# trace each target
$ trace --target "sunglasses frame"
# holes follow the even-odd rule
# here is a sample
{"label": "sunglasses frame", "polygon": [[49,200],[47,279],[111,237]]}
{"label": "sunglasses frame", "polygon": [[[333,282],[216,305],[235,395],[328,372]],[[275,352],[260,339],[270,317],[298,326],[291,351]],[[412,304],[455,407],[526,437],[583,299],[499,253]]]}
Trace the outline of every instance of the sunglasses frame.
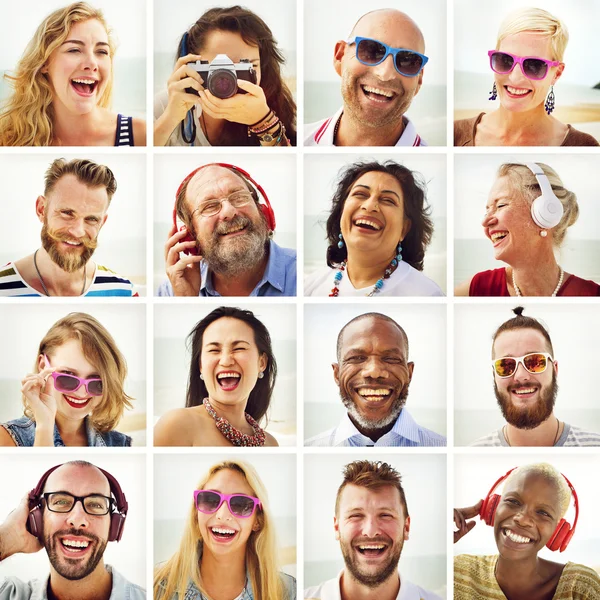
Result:
{"label": "sunglasses frame", "polygon": [[[392,47],[376,39],[356,36],[345,41],[346,44],[350,45],[355,44],[356,46],[356,57],[359,62],[367,66],[376,66],[384,62],[389,55],[392,55],[394,67],[399,74],[406,77],[415,77],[419,75],[430,58],[416,51],[409,49]],[[382,59],[380,61],[373,63],[366,62],[360,59],[358,53],[358,48],[361,41],[368,41],[377,43],[384,47],[386,52]],[[416,55],[420,57],[422,61],[421,67],[419,69],[416,74],[409,74],[401,72],[397,66],[396,57],[399,52],[408,52]]]}
{"label": "sunglasses frame", "polygon": [[[54,388],[61,393],[69,393],[76,392],[83,384],[85,387],[87,395],[88,394],[95,397],[101,397],[104,393],[104,388],[100,394],[96,394],[90,391],[89,386],[90,382],[100,381],[102,385],[102,379],[97,377],[87,379],[81,378],[75,375],[53,371],[50,375],[51,375],[54,381]],[[60,377],[65,377],[77,380],[79,384],[76,388],[69,390],[59,387],[56,380]],[[44,358],[48,367],[52,367],[48,358],[44,353]]]}
{"label": "sunglasses frame", "polygon": [[[541,352],[532,352],[520,357],[514,357],[508,356],[499,358],[492,361],[492,367],[495,375],[500,378],[505,379],[514,376],[518,369],[519,364],[522,364],[525,370],[529,373],[534,375],[538,375],[545,372],[548,367],[548,360],[554,365],[554,359],[549,353]],[[526,366],[524,360],[526,358],[534,355],[542,355],[546,360],[546,367],[542,371],[534,372],[529,370]],[[507,375],[499,375],[496,369],[496,362],[506,359],[511,359],[516,361],[515,368],[511,374]]]}
{"label": "sunglasses frame", "polygon": [[[204,514],[213,514],[217,512],[226,501],[230,515],[240,518],[250,518],[255,512],[257,507],[262,508],[262,502],[257,498],[241,493],[227,494],[223,494],[214,490],[194,490],[194,502],[196,509]],[[251,499],[254,503],[252,511],[249,515],[239,515],[233,512],[230,502],[231,498],[240,496]],[[219,496],[220,502],[214,511],[204,511],[199,508],[197,498],[200,493],[211,493]]]}
{"label": "sunglasses frame", "polygon": [[[496,50],[488,50],[488,56],[490,60],[490,67],[495,73],[502,74],[508,74],[512,72],[517,64],[519,64],[522,72],[525,77],[531,80],[538,81],[544,80],[548,75],[550,68],[558,66],[562,63],[559,61],[550,61],[540,57],[532,56],[520,57],[507,52]],[[531,77],[525,73],[524,60],[532,59],[541,61],[545,63],[547,67],[546,73],[540,78]],[[493,54],[504,54],[511,57],[513,60],[513,66],[507,71],[497,71],[493,66]]]}

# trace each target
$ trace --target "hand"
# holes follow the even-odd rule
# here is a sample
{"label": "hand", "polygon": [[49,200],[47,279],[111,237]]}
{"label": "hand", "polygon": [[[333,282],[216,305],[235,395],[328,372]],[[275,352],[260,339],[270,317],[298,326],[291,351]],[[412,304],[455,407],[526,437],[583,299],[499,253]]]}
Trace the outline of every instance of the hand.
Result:
{"label": "hand", "polygon": [[22,386],[21,390],[32,412],[37,427],[53,430],[57,411],[57,403],[52,393],[53,381],[50,375],[56,370],[47,366],[38,373],[28,374],[22,381]]}
{"label": "hand", "polygon": [[203,89],[200,93],[200,99],[203,111],[210,116],[217,119],[226,119],[227,121],[239,123],[247,125],[253,125],[266,116],[269,110],[264,92],[260,86],[249,82],[245,80],[238,79],[238,87],[247,92],[246,94],[235,94],[232,98],[222,99],[218,98],[212,94],[209,90]]}
{"label": "hand", "polygon": [[483,502],[481,499],[477,504],[471,507],[454,509],[454,522],[458,530],[454,532],[454,544],[458,541],[475,527],[477,521],[471,521],[467,522],[467,519],[472,519],[478,515]]}
{"label": "hand", "polygon": [[199,264],[202,259],[202,255],[185,255],[180,259],[180,253],[187,249],[191,249],[198,246],[194,240],[186,241],[182,241],[184,237],[188,234],[187,228],[183,227],[182,231],[178,231],[176,225],[173,225],[169,232],[169,237],[165,245],[165,254],[166,272],[173,289],[174,296],[198,296],[200,291],[201,283],[201,274]]}
{"label": "hand", "polygon": [[38,539],[28,532],[26,527],[29,511],[28,493],[22,499],[16,509],[11,512],[0,526],[0,561],[1,561],[16,553],[34,553],[39,551],[43,547]]}
{"label": "hand", "polygon": [[203,89],[202,87],[203,81],[197,71],[187,64],[200,59],[201,55],[189,54],[178,59],[173,72],[167,82],[168,98],[168,104],[165,110],[165,114],[172,120],[178,122],[182,121],[185,117],[187,113],[195,104],[199,103],[199,98],[195,94],[187,93],[185,88],[192,88],[199,92]]}

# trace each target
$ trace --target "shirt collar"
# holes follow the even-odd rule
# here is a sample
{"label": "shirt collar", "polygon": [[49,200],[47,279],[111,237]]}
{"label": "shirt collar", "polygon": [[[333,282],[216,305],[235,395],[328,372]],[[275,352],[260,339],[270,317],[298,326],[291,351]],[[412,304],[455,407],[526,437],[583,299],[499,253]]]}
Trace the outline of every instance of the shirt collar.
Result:
{"label": "shirt collar", "polygon": [[[418,426],[406,408],[403,408],[390,431],[384,435],[388,436],[401,437],[414,442],[419,442],[418,431]],[[361,445],[371,445],[376,443],[360,432],[352,422],[346,413],[336,429],[334,444],[336,446],[353,437],[357,437],[362,441]]]}
{"label": "shirt collar", "polygon": [[[341,600],[341,579],[344,572],[343,569],[336,579],[330,580],[323,585],[323,589],[322,600]],[[418,593],[418,588],[406,580],[402,580],[400,573],[398,573],[401,583],[400,590],[396,600],[414,600],[420,597]]]}

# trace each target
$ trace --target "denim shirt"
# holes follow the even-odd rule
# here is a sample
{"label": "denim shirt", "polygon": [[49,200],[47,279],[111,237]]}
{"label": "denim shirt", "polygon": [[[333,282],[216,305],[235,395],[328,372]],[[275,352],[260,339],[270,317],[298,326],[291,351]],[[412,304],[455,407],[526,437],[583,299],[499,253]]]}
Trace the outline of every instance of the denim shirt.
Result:
{"label": "denim shirt", "polygon": [[[111,431],[103,433],[96,430],[91,423],[87,416],[85,422],[87,442],[87,447],[116,447],[131,446],[132,441],[131,437],[116,431]],[[33,420],[26,416],[19,418],[0,425],[6,429],[17,446],[25,446],[29,447],[34,445],[36,424]],[[54,430],[54,447],[65,447],[55,423]]]}
{"label": "denim shirt", "polygon": [[[0,600],[48,600],[47,591],[49,579],[41,580],[34,579],[27,582],[22,581],[15,577],[7,577],[3,579],[0,577]],[[112,586],[110,600],[146,600],[146,591],[141,587],[128,581],[113,568],[109,565],[106,565],[106,569],[112,576]]]}

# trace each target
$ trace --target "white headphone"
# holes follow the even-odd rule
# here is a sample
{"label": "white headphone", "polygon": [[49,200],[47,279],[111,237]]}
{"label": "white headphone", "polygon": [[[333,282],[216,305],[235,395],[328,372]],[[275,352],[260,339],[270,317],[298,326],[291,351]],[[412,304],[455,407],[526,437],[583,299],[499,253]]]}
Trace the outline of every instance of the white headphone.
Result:
{"label": "white headphone", "polygon": [[541,195],[534,200],[531,207],[531,213],[533,221],[540,227],[544,229],[549,229],[555,227],[560,221],[563,215],[564,209],[562,203],[554,193],[548,178],[541,167],[536,163],[525,163],[528,168],[532,171],[536,178],[541,190]]}

